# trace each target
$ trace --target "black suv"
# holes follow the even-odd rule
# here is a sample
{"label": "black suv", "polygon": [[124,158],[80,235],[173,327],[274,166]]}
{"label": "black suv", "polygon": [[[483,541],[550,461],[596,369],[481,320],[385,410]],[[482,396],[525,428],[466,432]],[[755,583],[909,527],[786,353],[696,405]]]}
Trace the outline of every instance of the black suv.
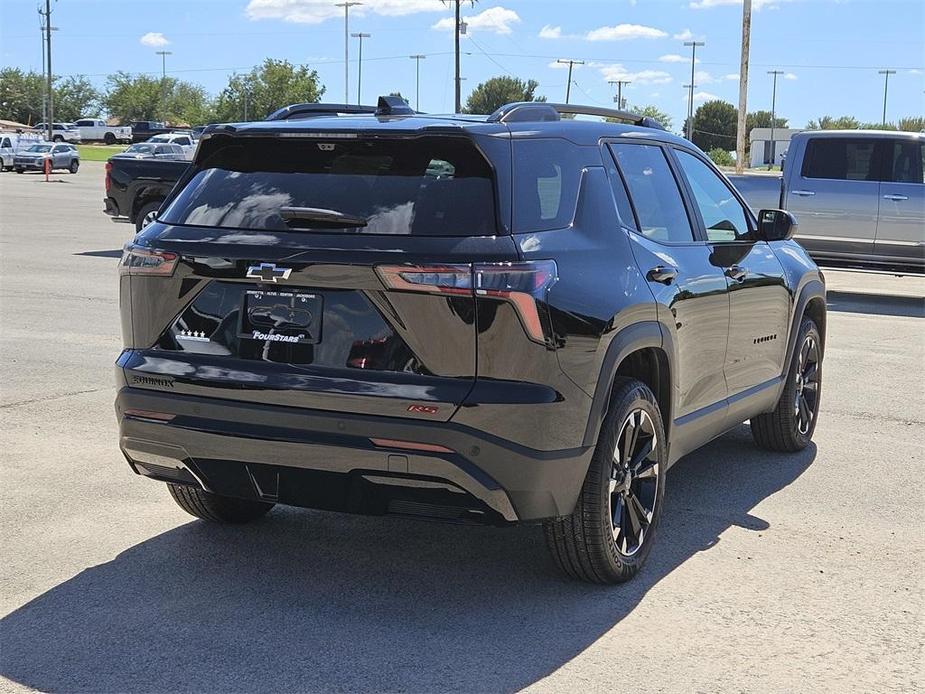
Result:
{"label": "black suv", "polygon": [[[605,584],[631,578],[649,554],[662,508],[667,470],[679,458],[747,419],[760,447],[796,452],[810,442],[818,414],[826,315],[823,276],[801,247],[790,239],[795,221],[786,211],[764,210],[757,217],[698,148],[629,113],[557,104],[510,104],[487,117],[421,115],[385,98],[376,112],[208,127],[193,164],[179,181],[158,217],[127,246],[120,265],[124,349],[118,361],[120,446],[135,472],[167,483],[175,502],[199,519],[235,523],[257,519],[278,503],[322,509],[497,524],[542,520],[554,561],[572,576]],[[625,123],[559,117],[578,113],[602,116]]]}

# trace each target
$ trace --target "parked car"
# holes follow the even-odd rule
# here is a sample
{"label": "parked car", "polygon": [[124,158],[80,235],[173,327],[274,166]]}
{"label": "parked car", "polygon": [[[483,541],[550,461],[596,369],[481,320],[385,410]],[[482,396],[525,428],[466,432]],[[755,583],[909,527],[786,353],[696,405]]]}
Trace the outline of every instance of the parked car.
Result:
{"label": "parked car", "polygon": [[194,140],[190,132],[175,132],[173,133],[157,135],[151,138],[146,142],[151,143],[168,144],[175,147],[179,147],[187,160],[192,160],[198,141]]}
{"label": "parked car", "polygon": [[[818,417],[826,315],[823,275],[791,236],[795,222],[787,212],[763,209],[756,217],[707,157],[691,143],[627,112],[562,104],[513,103],[483,118],[415,115],[401,99],[384,97],[375,115],[236,124],[205,132],[195,158],[153,221],[127,246],[120,264],[124,349],[118,360],[116,405],[122,450],[135,472],[165,483],[181,508],[205,520],[235,523],[257,519],[278,503],[343,511],[501,524],[542,521],[555,562],[570,576],[601,583],[624,581],[635,574],[652,548],[664,501],[667,469],[682,456],[748,419],[757,445],[784,453],[808,446]],[[576,113],[610,117],[630,124],[559,118]]]}
{"label": "parked car", "polygon": [[159,155],[129,152],[135,148],[154,149],[162,148],[177,149],[176,145],[155,145],[142,143],[133,145],[124,153],[111,157],[105,165],[105,185],[104,212],[110,216],[128,218],[135,226],[136,231],[140,231],[145,225],[153,221],[160,206],[189,164],[182,152]]}
{"label": "parked car", "polygon": [[[61,123],[57,122],[52,124],[52,142],[61,142],[80,143],[82,140],[80,132],[73,123]],[[39,123],[33,127],[33,131],[44,138],[47,136],[47,127],[45,123]]]}
{"label": "parked car", "polygon": [[795,238],[820,262],[848,263],[868,267],[886,267],[925,271],[925,178],[922,171],[925,158],[925,134],[884,131],[808,131],[795,134],[791,140],[782,176],[744,175],[729,177],[755,209],[771,206],[785,208],[796,216],[800,225]]}
{"label": "parked car", "polygon": [[153,158],[179,160],[186,160],[187,156],[182,147],[178,145],[155,142],[153,139],[144,143],[138,143],[130,145],[127,149],[120,153],[112,156],[115,158],[131,158],[136,159]]}
{"label": "parked car", "polygon": [[93,118],[87,118],[76,121],[75,125],[80,133],[83,142],[94,141],[101,141],[108,145],[112,145],[118,143],[132,143],[132,129],[128,126],[111,126],[107,125],[105,120]]}
{"label": "parked car", "polygon": [[152,137],[156,135],[172,132],[173,129],[162,122],[154,121],[136,121],[131,123],[132,137],[132,142],[143,142],[148,140]]}
{"label": "parked car", "polygon": [[51,169],[68,169],[72,174],[76,174],[79,168],[80,158],[78,151],[73,145],[64,143],[49,143],[45,142],[32,145],[14,155],[13,166],[16,172],[20,174],[30,170],[45,171],[46,161],[51,160]]}
{"label": "parked car", "polygon": [[15,132],[17,133],[0,133],[0,170],[12,170],[13,168],[15,154],[19,151],[24,150],[31,146],[43,142],[42,138],[36,134],[31,132],[27,133]]}

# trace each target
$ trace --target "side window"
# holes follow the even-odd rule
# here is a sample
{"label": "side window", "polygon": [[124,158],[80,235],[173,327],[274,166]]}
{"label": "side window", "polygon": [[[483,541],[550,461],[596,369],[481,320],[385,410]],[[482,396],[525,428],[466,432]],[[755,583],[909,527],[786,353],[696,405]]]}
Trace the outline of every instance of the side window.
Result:
{"label": "side window", "polygon": [[63,146],[59,145],[58,145],[53,148],[53,152],[56,153],[61,153],[67,151],[67,148]]}
{"label": "side window", "polygon": [[692,228],[686,212],[681,194],[662,148],[658,146],[638,144],[613,144],[611,148],[627,186],[638,219],[639,233],[656,241],[675,243],[691,242],[694,238]]}
{"label": "side window", "polygon": [[3,138],[0,142],[0,147],[5,148],[10,148],[11,146],[11,142],[9,138]]}
{"label": "side window", "polygon": [[621,221],[624,226],[638,232],[638,225],[636,221],[628,195],[625,184],[620,174],[615,165],[608,166],[608,173]]}
{"label": "side window", "polygon": [[726,183],[699,158],[683,150],[675,150],[681,167],[694,195],[695,202],[701,214],[708,239],[712,241],[731,241],[745,239],[750,231],[745,210]]}
{"label": "side window", "polygon": [[801,175],[807,178],[868,181],[878,181],[880,177],[874,156],[876,143],[876,139],[816,137],[808,141]]}
{"label": "side window", "polygon": [[923,169],[925,169],[925,143],[912,140],[896,140],[892,145],[891,170],[889,180],[893,182],[904,183],[925,183],[923,176]]}
{"label": "side window", "polygon": [[74,124],[79,127],[84,127],[93,126],[93,121],[89,120],[79,120]]}
{"label": "side window", "polygon": [[191,143],[188,137],[180,137],[175,140],[175,143],[181,146],[187,146],[191,144]]}
{"label": "side window", "polygon": [[564,228],[571,222],[576,206],[582,166],[579,147],[565,140],[557,139],[531,139],[514,142],[514,224],[517,232],[529,232]]}

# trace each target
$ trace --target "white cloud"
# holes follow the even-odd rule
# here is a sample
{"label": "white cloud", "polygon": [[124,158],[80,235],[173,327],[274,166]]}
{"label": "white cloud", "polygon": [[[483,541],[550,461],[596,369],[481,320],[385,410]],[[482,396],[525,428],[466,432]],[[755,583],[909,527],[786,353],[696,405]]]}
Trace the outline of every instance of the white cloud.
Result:
{"label": "white cloud", "polygon": [[783,75],[784,79],[789,80],[797,80],[798,78],[796,74],[787,72]]}
{"label": "white cloud", "polygon": [[140,43],[145,46],[157,48],[164,47],[170,43],[163,33],[157,32],[149,32],[140,37]]}
{"label": "white cloud", "polygon": [[[689,63],[691,58],[676,54],[666,54],[668,55],[663,55],[658,58],[658,61],[665,63]],[[695,59],[695,63],[699,63],[701,59]]]}
{"label": "white cloud", "polygon": [[[709,9],[715,7],[741,5],[743,0],[692,0],[689,4],[690,9]],[[780,2],[787,2],[790,0],[753,0],[753,10],[759,11],[765,8],[770,9],[777,9]]]}
{"label": "white cloud", "polygon": [[[553,69],[568,69],[569,66],[567,62],[552,61],[546,66]],[[573,69],[576,70],[580,69],[584,67],[593,67],[596,65],[592,63],[573,63]]]}
{"label": "white cloud", "polygon": [[673,39],[680,41],[689,41],[695,38],[695,36],[688,27],[684,29],[684,30],[673,35]]}
{"label": "white cloud", "polygon": [[653,84],[666,84],[672,82],[672,78],[670,74],[664,71],[654,70],[643,70],[636,72],[629,71],[621,64],[612,64],[590,63],[589,66],[597,68],[605,80],[613,80],[628,81],[638,85]]}
{"label": "white cloud", "polygon": [[906,72],[909,74],[916,75],[921,75],[923,71],[919,69],[910,69]]}
{"label": "white cloud", "polygon": [[[720,99],[717,95],[704,91],[695,92],[693,97],[694,103],[703,103],[709,101]],[[690,97],[686,94],[683,98],[683,102],[687,103]]]}
{"label": "white cloud", "polygon": [[537,36],[543,39],[558,39],[562,37],[562,31],[560,26],[544,25]]}
{"label": "white cloud", "polygon": [[[344,18],[344,8],[336,7],[334,1],[324,0],[249,0],[245,10],[246,14],[250,20],[273,19],[281,19],[289,22],[317,24],[333,18]],[[446,7],[441,3],[430,0],[363,0],[363,4],[350,8],[351,15],[361,16],[370,12],[381,15],[398,16],[431,11],[446,11]]]}
{"label": "white cloud", "polygon": [[724,80],[731,81],[737,81],[741,78],[739,73],[730,73],[725,75],[721,78]]}
{"label": "white cloud", "polygon": [[667,33],[654,27],[632,24],[620,24],[613,26],[605,26],[589,31],[585,36],[586,40],[591,41],[612,41],[636,39],[642,38],[649,39],[654,39],[668,37]]}
{"label": "white cloud", "polygon": [[[500,34],[508,34],[512,33],[511,25],[521,22],[520,17],[512,10],[500,6],[487,9],[476,15],[463,18],[467,25],[469,30],[482,30]],[[440,20],[431,27],[434,29],[452,31],[456,20],[452,17],[447,17]]]}
{"label": "white cloud", "polygon": [[695,84],[699,86],[713,83],[717,81],[709,72],[700,70],[695,72],[694,77]]}

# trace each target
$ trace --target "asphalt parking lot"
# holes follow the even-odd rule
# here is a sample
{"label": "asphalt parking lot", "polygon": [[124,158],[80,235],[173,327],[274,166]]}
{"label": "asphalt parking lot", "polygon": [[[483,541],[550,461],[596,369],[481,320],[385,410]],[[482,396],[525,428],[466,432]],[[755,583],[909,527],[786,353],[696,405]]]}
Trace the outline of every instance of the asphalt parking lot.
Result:
{"label": "asphalt parking lot", "polygon": [[162,486],[132,475],[117,449],[112,365],[120,350],[115,263],[133,228],[102,215],[102,163],[86,162],[77,175],[0,175],[0,444],[2,455],[2,593],[0,597],[0,689],[80,692],[377,691],[747,692],[905,692],[925,688],[925,481],[925,278],[829,271],[830,307],[821,414],[813,445],[798,455],[781,456],[756,449],[745,425],[682,460],[669,474],[667,503],[656,546],[643,573],[628,585],[604,588],[572,582],[555,573],[538,527],[477,528],[282,509],[245,528],[211,527],[184,515]]}

